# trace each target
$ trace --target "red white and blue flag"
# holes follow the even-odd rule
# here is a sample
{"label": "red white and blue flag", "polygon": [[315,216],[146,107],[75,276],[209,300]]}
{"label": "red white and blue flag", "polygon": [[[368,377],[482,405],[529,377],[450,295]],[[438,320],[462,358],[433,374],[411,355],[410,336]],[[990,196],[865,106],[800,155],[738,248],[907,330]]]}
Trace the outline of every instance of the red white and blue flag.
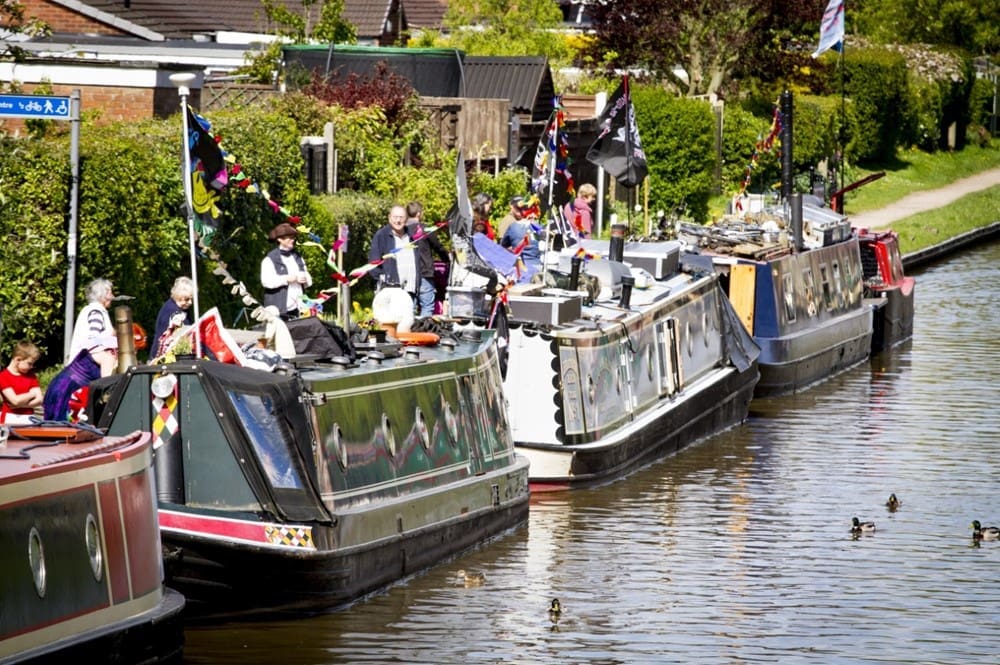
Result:
{"label": "red white and blue flag", "polygon": [[845,4],[844,0],[829,0],[822,19],[820,29],[820,38],[818,46],[812,57],[816,58],[829,49],[841,51],[845,32],[844,22]]}

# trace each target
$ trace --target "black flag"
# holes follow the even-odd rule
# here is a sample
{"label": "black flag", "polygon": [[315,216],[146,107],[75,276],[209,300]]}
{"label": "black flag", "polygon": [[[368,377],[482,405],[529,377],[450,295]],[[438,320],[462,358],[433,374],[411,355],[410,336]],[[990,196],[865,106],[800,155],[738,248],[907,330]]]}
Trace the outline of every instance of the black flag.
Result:
{"label": "black flag", "polygon": [[600,117],[600,133],[586,155],[588,161],[603,168],[623,185],[627,187],[634,187],[646,177],[648,170],[637,127],[634,110],[629,93],[628,77],[626,75],[617,89],[610,98]]}
{"label": "black flag", "polygon": [[460,147],[457,154],[456,171],[456,201],[445,217],[449,223],[449,230],[453,237],[471,236],[473,217],[471,203],[469,198],[463,153]]}

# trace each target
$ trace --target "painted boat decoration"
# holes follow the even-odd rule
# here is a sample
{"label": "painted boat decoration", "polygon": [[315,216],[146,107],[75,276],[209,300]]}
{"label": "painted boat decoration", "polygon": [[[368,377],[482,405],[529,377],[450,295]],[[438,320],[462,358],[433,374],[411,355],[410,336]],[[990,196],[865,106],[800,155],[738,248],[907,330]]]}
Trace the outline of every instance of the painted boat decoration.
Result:
{"label": "painted boat decoration", "polygon": [[870,354],[872,333],[872,308],[863,301],[863,272],[858,238],[851,234],[848,219],[830,209],[802,201],[801,195],[792,195],[790,208],[764,209],[740,218],[723,219],[710,226],[680,224],[679,237],[689,245],[682,262],[690,266],[714,270],[723,276],[724,287],[741,321],[760,347],[760,378],[755,391],[755,397],[777,396],[800,391],[863,361]]}
{"label": "painted boat decoration", "polygon": [[[564,251],[556,272],[565,288],[549,288],[539,285],[512,288],[505,296],[509,310],[508,358],[504,386],[516,448],[530,460],[531,491],[561,490],[609,481],[745,420],[758,374],[756,345],[744,331],[722,289],[718,275],[711,271],[694,274],[679,270],[680,244],[676,242],[622,243],[619,238],[614,247],[607,241],[586,240]],[[486,325],[492,306],[482,289],[450,286],[450,316],[471,325]],[[565,289],[566,280],[590,278],[591,292],[579,292],[579,280]]]}
{"label": "painted boat decoration", "polygon": [[914,313],[915,279],[905,275],[899,244],[898,234],[890,229],[876,231],[863,228],[855,228],[854,232],[859,240],[863,272],[865,302],[873,309],[873,329],[871,353],[875,354],[888,349],[912,337]]}
{"label": "painted boat decoration", "polygon": [[203,360],[130,368],[127,373],[91,385],[91,405],[100,424],[113,434],[146,425],[157,439],[155,466],[167,582],[185,594],[192,616],[299,613],[336,608],[514,528],[526,521],[529,497],[527,460],[515,453],[503,397],[496,344],[488,332],[418,348],[386,343],[358,349],[358,359],[299,357],[273,371]]}
{"label": "painted boat decoration", "polygon": [[0,663],[53,662],[180,663],[183,649],[182,611],[185,605],[182,595],[164,586],[154,489],[151,436],[147,429],[109,437],[89,429],[40,426],[0,428],[0,559],[4,564],[0,580]]}

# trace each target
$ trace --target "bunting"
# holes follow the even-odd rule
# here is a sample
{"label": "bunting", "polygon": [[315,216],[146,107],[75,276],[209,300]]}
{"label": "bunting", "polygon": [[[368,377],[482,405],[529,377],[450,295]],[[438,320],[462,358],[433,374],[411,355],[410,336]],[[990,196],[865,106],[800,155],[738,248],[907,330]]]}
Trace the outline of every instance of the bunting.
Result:
{"label": "bunting", "polygon": [[757,141],[755,145],[747,165],[744,171],[744,175],[742,183],[736,199],[736,207],[738,211],[742,211],[742,197],[748,188],[751,181],[753,169],[757,166],[761,154],[765,154],[769,152],[773,149],[775,140],[779,137],[782,129],[782,119],[779,106],[776,104],[772,116],[772,123],[769,132],[766,137]]}
{"label": "bunting", "polygon": [[560,176],[565,184],[565,192],[571,200],[575,195],[575,186],[569,167],[571,162],[569,154],[569,145],[565,130],[565,112],[561,104],[561,97],[556,97],[553,101],[554,109],[540,138],[536,151],[533,168],[531,188],[541,201],[545,201],[544,207],[552,206],[555,196],[556,176]]}

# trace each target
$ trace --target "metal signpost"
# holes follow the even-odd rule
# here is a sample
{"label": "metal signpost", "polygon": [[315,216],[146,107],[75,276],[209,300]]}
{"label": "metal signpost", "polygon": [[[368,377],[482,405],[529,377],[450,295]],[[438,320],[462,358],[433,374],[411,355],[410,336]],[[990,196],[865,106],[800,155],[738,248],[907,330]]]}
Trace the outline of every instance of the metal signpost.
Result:
{"label": "metal signpost", "polygon": [[0,119],[13,118],[44,120],[62,120],[71,122],[71,183],[69,225],[67,245],[67,275],[65,308],[64,362],[70,362],[69,353],[74,322],[77,246],[79,165],[80,111],[80,90],[73,90],[70,96],[55,96],[0,94]]}

